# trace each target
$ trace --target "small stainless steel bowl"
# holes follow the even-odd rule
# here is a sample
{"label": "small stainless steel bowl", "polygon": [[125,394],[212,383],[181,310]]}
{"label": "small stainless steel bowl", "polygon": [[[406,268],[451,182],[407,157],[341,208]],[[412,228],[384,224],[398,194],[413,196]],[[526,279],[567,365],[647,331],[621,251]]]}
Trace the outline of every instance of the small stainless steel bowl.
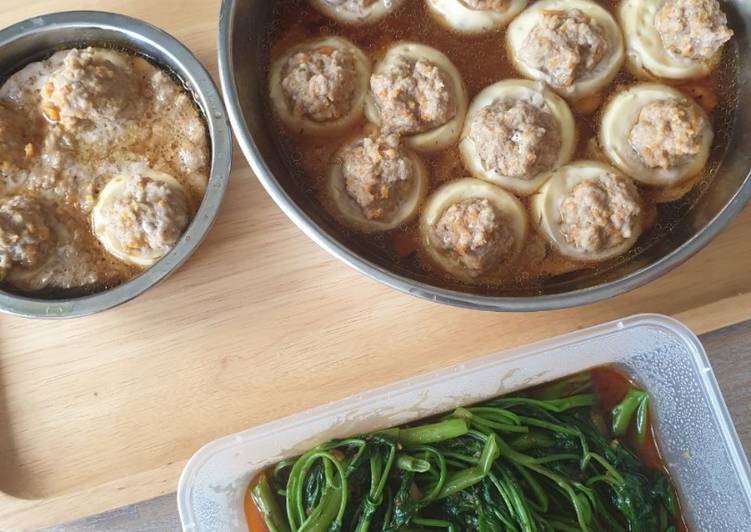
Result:
{"label": "small stainless steel bowl", "polygon": [[109,309],[133,299],[161,281],[183,264],[198,246],[212,225],[222,201],[230,173],[232,144],[231,131],[221,96],[207,71],[188,49],[170,35],[144,22],[125,16],[102,12],[77,11],[52,14],[29,19],[0,31],[0,80],[4,80],[25,65],[45,58],[58,50],[89,45],[105,45],[131,51],[144,56],[169,70],[181,80],[186,90],[190,91],[203,113],[210,137],[211,149],[211,172],[206,194],[193,221],[174,249],[158,263],[133,279],[117,287],[82,297],[66,299],[37,299],[0,291],[0,311],[32,318],[67,318],[88,315]]}
{"label": "small stainless steel bowl", "polygon": [[586,304],[616,296],[653,280],[677,266],[699,250],[720,232],[751,198],[751,24],[751,3],[746,0],[728,0],[723,5],[736,36],[728,46],[737,64],[737,101],[722,103],[730,110],[722,117],[732,123],[725,138],[719,138],[709,164],[719,165],[714,181],[690,208],[676,217],[676,223],[632,258],[594,270],[585,270],[564,276],[541,286],[509,293],[459,285],[446,288],[435,285],[428,274],[420,275],[401,267],[358,242],[338,226],[293,178],[294,169],[284,159],[274,140],[273,125],[266,119],[268,104],[266,76],[269,47],[268,39],[274,23],[273,10],[282,0],[223,0],[220,17],[219,52],[220,77],[229,115],[237,140],[254,172],[270,195],[291,220],[324,249],[361,272],[391,287],[429,300],[470,308],[503,311],[534,311],[556,309]]}

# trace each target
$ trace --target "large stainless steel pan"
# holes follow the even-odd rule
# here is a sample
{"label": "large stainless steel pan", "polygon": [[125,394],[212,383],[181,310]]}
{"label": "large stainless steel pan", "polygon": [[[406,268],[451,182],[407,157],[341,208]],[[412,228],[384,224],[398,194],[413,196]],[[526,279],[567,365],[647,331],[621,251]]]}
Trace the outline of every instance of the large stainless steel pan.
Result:
{"label": "large stainless steel pan", "polygon": [[220,17],[219,62],[222,86],[229,115],[237,139],[255,174],[280,208],[312,239],[341,260],[365,274],[399,290],[427,299],[464,307],[505,311],[536,311],[582,305],[618,295],[655,279],[683,262],[713,239],[743,207],[751,197],[751,56],[751,3],[746,0],[730,0],[723,3],[736,37],[730,45],[737,58],[739,98],[728,116],[734,123],[730,133],[713,155],[715,162],[721,165],[715,181],[701,197],[664,236],[647,246],[635,258],[612,267],[570,275],[533,292],[503,293],[484,293],[459,286],[452,290],[435,286],[430,279],[400,268],[362,247],[330,220],[319,206],[294,181],[272,139],[272,125],[265,120],[268,37],[274,3],[284,0],[223,0]]}

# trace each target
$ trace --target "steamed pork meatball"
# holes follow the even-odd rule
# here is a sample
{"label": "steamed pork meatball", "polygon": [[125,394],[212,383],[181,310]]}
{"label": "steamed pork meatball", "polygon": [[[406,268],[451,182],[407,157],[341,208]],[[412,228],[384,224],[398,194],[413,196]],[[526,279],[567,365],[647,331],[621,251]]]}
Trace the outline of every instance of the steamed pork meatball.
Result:
{"label": "steamed pork meatball", "polygon": [[393,134],[379,137],[364,137],[344,149],[342,155],[342,170],[347,193],[358,205],[367,219],[372,220],[390,219],[400,206],[400,202],[412,184],[415,170],[411,161],[399,147],[399,137]]}
{"label": "steamed pork meatball", "polygon": [[497,170],[501,175],[524,178],[531,178],[541,171],[549,169],[557,159],[561,144],[560,128],[545,102],[540,108],[525,100],[501,100],[485,107],[475,114],[470,125],[469,136],[475,146],[484,168],[489,171]]}
{"label": "steamed pork meatball", "polygon": [[487,33],[503,28],[525,8],[529,0],[426,0],[427,8],[440,24],[454,31],[466,34],[475,35]]}
{"label": "steamed pork meatball", "polygon": [[676,167],[687,162],[701,150],[703,133],[706,126],[704,117],[694,106],[682,100],[670,99],[655,101],[643,107],[639,114],[638,120],[631,130],[629,137],[630,144],[644,164],[651,168],[667,169]]}
{"label": "steamed pork meatball", "polygon": [[42,91],[42,107],[45,115],[51,122],[58,122],[67,128],[73,128],[81,122],[91,121],[96,123],[126,120],[138,115],[140,105],[138,77],[123,64],[116,64],[109,60],[106,55],[89,48],[87,49],[71,49],[65,57],[61,67],[50,75]]}
{"label": "steamed pork meatball", "polygon": [[693,60],[708,60],[718,52],[725,42],[731,39],[733,32],[727,26],[727,19],[717,0],[666,0],[658,10],[655,16],[654,23],[662,41],[664,48],[672,55]]}
{"label": "steamed pork meatball", "polygon": [[487,199],[472,198],[463,200],[453,204],[442,214],[430,235],[432,246],[454,256],[472,276],[480,275],[503,261],[504,257],[510,253],[514,247],[514,235],[503,217]]}
{"label": "steamed pork meatball", "polygon": [[11,109],[0,104],[0,174],[6,173],[12,170],[24,167],[27,160],[31,158],[34,154],[34,146],[27,141],[23,122],[25,119]]}
{"label": "steamed pork meatball", "polygon": [[380,74],[374,74],[371,78],[371,87],[376,104],[379,109],[383,129],[389,132],[407,135],[419,133],[444,125],[456,115],[457,110],[448,75],[432,62],[422,59],[416,61],[401,55],[386,71]]}
{"label": "steamed pork meatball", "polygon": [[323,48],[315,50],[298,52],[291,56],[287,63],[282,81],[282,91],[295,116],[304,116],[316,122],[325,122],[337,120],[345,115],[350,111],[356,87],[356,70],[353,56],[349,51],[335,48]]}
{"label": "steamed pork meatball", "polygon": [[597,22],[578,9],[567,11],[548,11],[543,13],[540,20],[527,37],[519,53],[523,61],[546,74],[551,84],[560,87],[568,87],[575,83],[582,75],[592,71],[606,54],[608,47],[608,43],[604,32]]}
{"label": "steamed pork meatball", "polygon": [[115,239],[119,249],[125,250],[129,254],[151,256],[155,255],[164,256],[173,248],[188,225],[189,219],[189,210],[186,197],[182,191],[164,182],[143,176],[133,176],[126,185],[124,192],[101,211],[101,222],[107,226],[107,233]]}
{"label": "steamed pork meatball", "polygon": [[614,247],[631,238],[637,226],[641,212],[639,195],[635,186],[627,179],[608,173],[595,180],[585,180],[575,185],[561,201],[560,208],[560,230],[566,241],[585,253],[596,253]]}
{"label": "steamed pork meatball", "polygon": [[34,269],[42,266],[49,255],[53,245],[53,233],[46,221],[45,217],[39,204],[24,196],[14,196],[0,201],[0,280],[4,279],[12,268],[16,266],[26,269]]}

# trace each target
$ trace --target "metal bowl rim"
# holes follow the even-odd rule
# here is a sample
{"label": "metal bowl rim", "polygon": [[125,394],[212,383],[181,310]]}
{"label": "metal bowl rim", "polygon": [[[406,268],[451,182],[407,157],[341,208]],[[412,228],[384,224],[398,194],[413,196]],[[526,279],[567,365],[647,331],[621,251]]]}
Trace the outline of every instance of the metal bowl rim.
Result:
{"label": "metal bowl rim", "polygon": [[[112,34],[133,37],[160,51],[168,68],[181,71],[186,77],[180,80],[188,84],[201,105],[211,141],[211,171],[207,189],[196,216],[173,250],[156,264],[131,280],[116,287],[82,297],[66,299],[39,299],[0,291],[0,312],[31,318],[68,318],[84,316],[104,311],[128,302],[162,281],[181,266],[199,245],[212,225],[222,202],[229,178],[232,152],[232,135],[222,97],[208,72],[188,48],[168,33],[148,23],[128,16],[102,11],[67,11],[29,18],[0,31],[0,48],[19,39],[68,28],[95,28]],[[132,49],[150,56],[147,50],[134,43]]]}
{"label": "metal bowl rim", "polygon": [[704,227],[678,248],[651,264],[619,279],[594,286],[562,293],[533,296],[487,296],[440,288],[408,278],[377,265],[357,255],[322,229],[288,196],[266,164],[249,131],[243,117],[232,69],[232,23],[237,0],[221,0],[218,42],[218,61],[221,85],[229,117],[236,139],[252,170],[264,188],[278,206],[309,238],[338,259],[368,277],[397,290],[426,300],[469,309],[511,312],[526,312],[556,310],[593,303],[631,291],[661,276],[681,264],[708,244],[744,207],[751,199],[751,167],[747,173],[742,185],[725,205]]}

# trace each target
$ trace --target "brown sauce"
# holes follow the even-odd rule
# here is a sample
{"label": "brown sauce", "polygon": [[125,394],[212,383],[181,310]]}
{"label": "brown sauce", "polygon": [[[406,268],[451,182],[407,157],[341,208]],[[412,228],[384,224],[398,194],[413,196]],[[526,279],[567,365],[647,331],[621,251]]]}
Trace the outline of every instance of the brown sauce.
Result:
{"label": "brown sauce", "polygon": [[[657,205],[647,204],[645,220],[647,228],[635,246],[623,256],[598,264],[575,262],[554,251],[532,228],[522,256],[508,276],[473,287],[466,286],[431,264],[421,252],[416,221],[384,234],[364,235],[343,230],[346,238],[362,249],[415,278],[445,287],[505,295],[538,293],[547,285],[570,282],[574,275],[578,278],[617,266],[633,259],[655,244],[683,218],[710,185],[720,165],[733,126],[736,106],[736,63],[737,49],[732,41],[726,45],[722,62],[709,78],[679,85],[681,89],[707,109],[711,116],[715,139],[709,162],[692,191],[678,201]],[[270,42],[269,63],[289,48],[309,39],[334,35],[345,37],[358,45],[375,63],[392,43],[401,40],[414,41],[433,46],[447,55],[459,70],[468,89],[470,101],[484,88],[500,80],[523,77],[512,67],[505,48],[505,30],[494,31],[480,36],[470,36],[452,32],[436,22],[423,2],[407,1],[395,13],[373,26],[354,28],[339,24],[316,11],[304,0],[288,0],[275,3]],[[347,138],[361,133],[362,123],[353,128],[349,135],[327,140],[292,136],[270,112],[268,118],[274,125],[275,140],[296,183],[320,204],[327,162]],[[454,146],[441,152],[422,155],[431,176],[429,193],[446,181],[469,175],[460,158],[458,148]],[[573,159],[593,159],[592,146],[599,118],[598,112],[580,112],[581,103],[572,105],[578,136],[578,145]],[[636,81],[623,67],[617,78],[599,95],[603,103],[614,92]],[[600,4],[614,14],[618,2],[614,0],[599,0]]]}

